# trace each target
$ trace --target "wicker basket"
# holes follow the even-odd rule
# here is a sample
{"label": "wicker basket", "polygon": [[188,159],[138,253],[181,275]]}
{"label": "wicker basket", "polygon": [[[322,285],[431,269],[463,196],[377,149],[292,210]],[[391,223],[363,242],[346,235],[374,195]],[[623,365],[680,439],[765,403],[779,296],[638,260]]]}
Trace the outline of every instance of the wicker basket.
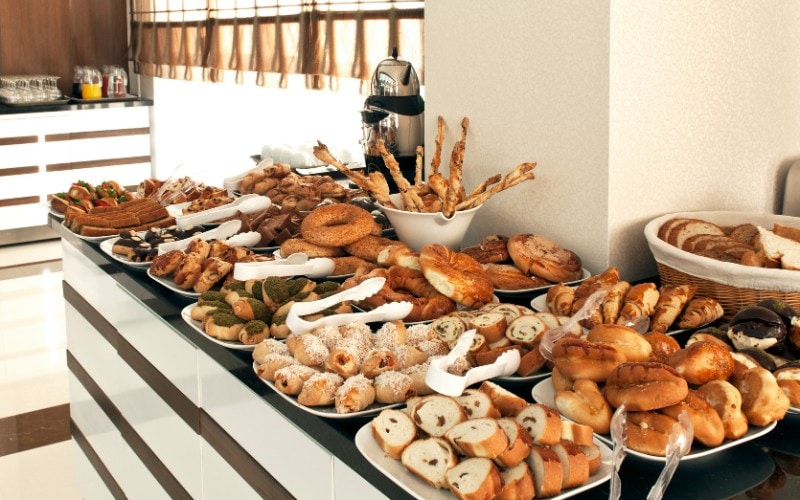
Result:
{"label": "wicker basket", "polygon": [[645,236],[656,261],[661,283],[665,285],[692,284],[697,285],[697,294],[713,297],[720,302],[726,312],[722,319],[728,320],[740,309],[768,298],[776,298],[784,300],[800,311],[800,271],[758,268],[720,261],[683,251],[659,239],[657,233],[662,224],[675,217],[695,218],[730,227],[747,222],[771,229],[775,222],[789,226],[800,227],[800,218],[779,215],[744,212],[729,212],[709,211],[705,212],[685,212],[668,214],[650,221],[645,228]]}

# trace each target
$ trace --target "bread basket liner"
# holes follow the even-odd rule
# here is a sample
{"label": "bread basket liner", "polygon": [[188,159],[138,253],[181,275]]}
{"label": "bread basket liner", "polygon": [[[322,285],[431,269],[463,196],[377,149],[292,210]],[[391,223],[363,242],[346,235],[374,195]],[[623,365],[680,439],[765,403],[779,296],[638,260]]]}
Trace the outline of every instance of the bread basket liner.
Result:
{"label": "bread basket liner", "polygon": [[682,212],[667,214],[652,220],[645,226],[644,233],[652,254],[657,262],[693,276],[732,287],[781,292],[800,292],[800,271],[777,269],[761,268],[719,261],[711,258],[699,256],[680,249],[658,238],[657,234],[661,225],[672,218],[681,217],[704,220],[722,226],[734,226],[748,222],[771,230],[774,223],[800,228],[800,218],[780,215],[749,212],[723,211],[699,211],[697,212]]}

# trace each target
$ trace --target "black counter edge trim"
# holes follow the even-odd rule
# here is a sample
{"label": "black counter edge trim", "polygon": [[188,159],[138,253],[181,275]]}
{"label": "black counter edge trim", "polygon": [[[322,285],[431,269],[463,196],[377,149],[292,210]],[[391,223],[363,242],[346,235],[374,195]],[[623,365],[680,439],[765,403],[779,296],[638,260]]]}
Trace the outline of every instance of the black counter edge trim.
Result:
{"label": "black counter edge trim", "polygon": [[111,473],[105,465],[100,457],[91,445],[74,420],[70,419],[70,430],[72,437],[103,482],[114,498],[126,498],[126,495]]}
{"label": "black counter edge trim", "polygon": [[63,285],[65,299],[115,348],[118,354],[130,367],[137,375],[141,377],[156,394],[196,433],[200,434],[200,419],[199,408],[166,377],[160,372],[134,347],[95,309],[73,288],[64,280]]}
{"label": "black counter edge trim", "polygon": [[230,466],[263,498],[268,498],[272,500],[291,500],[295,498],[267,471],[222,428],[211,416],[201,409],[201,435]]}
{"label": "black counter edge trim", "polygon": [[130,424],[111,400],[101,389],[71,352],[67,351],[67,365],[70,371],[83,386],[119,431],[121,436],[156,480],[172,498],[180,498],[191,499],[191,496]]}

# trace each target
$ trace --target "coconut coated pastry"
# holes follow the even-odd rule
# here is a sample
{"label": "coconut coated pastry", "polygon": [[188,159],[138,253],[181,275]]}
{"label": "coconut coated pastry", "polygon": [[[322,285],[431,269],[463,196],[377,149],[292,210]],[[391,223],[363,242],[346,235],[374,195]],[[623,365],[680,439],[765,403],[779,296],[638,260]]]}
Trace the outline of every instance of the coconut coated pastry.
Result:
{"label": "coconut coated pastry", "polygon": [[681,402],[688,394],[688,383],[676,370],[665,364],[653,362],[628,362],[620,365],[609,375],[604,390],[605,396],[611,406],[616,408],[623,404],[630,411],[643,411],[660,409]]}

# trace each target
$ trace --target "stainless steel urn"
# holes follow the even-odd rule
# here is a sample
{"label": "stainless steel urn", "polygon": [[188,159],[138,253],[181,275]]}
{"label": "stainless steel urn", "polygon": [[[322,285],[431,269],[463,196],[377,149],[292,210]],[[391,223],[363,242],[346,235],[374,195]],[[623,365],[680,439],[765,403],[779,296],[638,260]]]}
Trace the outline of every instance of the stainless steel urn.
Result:
{"label": "stainless steel urn", "polygon": [[424,102],[420,94],[420,83],[416,72],[410,62],[397,59],[397,51],[395,47],[391,57],[379,63],[373,75],[371,83],[371,94],[367,97],[362,112],[362,143],[367,171],[380,170],[386,178],[391,192],[397,192],[397,187],[378,150],[378,140],[383,139],[387,149],[394,155],[399,164],[404,177],[413,183],[415,171],[416,148],[424,143]]}

